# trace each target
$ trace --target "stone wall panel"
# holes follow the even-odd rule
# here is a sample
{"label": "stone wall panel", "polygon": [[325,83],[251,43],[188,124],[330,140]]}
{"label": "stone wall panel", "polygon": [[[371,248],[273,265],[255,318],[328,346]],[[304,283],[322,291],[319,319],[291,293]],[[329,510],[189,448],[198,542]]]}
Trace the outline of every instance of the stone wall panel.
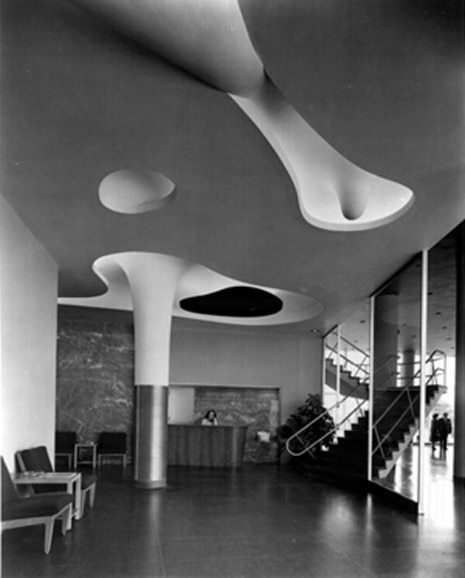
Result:
{"label": "stone wall panel", "polygon": [[[59,319],[57,363],[57,429],[77,431],[80,441],[97,441],[100,431],[125,431],[128,435],[128,452],[131,459],[134,418],[134,334],[132,325],[127,323],[110,323],[97,319]],[[227,425],[248,425],[248,430],[244,461],[255,462],[274,462],[276,454],[274,443],[265,443],[258,440],[257,432],[264,431],[273,435],[279,423],[279,388],[224,386],[207,386],[200,384],[195,387],[195,416],[198,421],[211,407],[217,411],[220,423]]]}

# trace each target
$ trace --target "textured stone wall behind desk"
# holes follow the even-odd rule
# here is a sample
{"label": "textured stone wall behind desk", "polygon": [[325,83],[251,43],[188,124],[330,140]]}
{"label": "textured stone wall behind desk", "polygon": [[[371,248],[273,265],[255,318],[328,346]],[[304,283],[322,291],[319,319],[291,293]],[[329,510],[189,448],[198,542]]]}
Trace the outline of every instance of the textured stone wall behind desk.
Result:
{"label": "textured stone wall behind desk", "polygon": [[125,431],[128,435],[128,452],[131,453],[131,442],[133,427],[134,371],[134,342],[132,325],[103,323],[99,320],[72,320],[60,320],[58,336],[57,405],[57,429],[77,431],[81,441],[97,441],[98,433],[102,431]]}
{"label": "textured stone wall behind desk", "polygon": [[[73,308],[59,309],[57,367],[57,429],[76,431],[81,441],[96,441],[100,431],[125,431],[128,435],[128,454],[132,457],[132,448],[134,393],[134,337],[132,316],[84,311]],[[199,420],[210,407],[214,407],[218,414],[220,422],[225,425],[248,425],[245,460],[252,462],[269,462],[275,460],[275,448],[272,443],[258,442],[257,431],[274,432],[279,423],[279,388],[225,386],[217,386],[199,384],[195,386],[195,417]],[[206,383],[209,376],[205,374]]]}
{"label": "textured stone wall behind desk", "polygon": [[273,443],[260,442],[257,435],[259,431],[268,432],[272,437],[280,424],[279,417],[279,390],[275,388],[263,388],[195,386],[195,419],[200,421],[209,409],[214,409],[217,413],[219,425],[244,425],[248,426],[246,442],[244,453],[244,461],[250,462],[263,463],[276,461],[276,448]]}

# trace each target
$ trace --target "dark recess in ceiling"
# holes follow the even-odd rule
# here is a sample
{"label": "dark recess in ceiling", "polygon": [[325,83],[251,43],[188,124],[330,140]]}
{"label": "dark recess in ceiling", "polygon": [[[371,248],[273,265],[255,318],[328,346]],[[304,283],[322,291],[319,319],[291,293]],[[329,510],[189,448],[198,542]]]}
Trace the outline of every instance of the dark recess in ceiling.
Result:
{"label": "dark recess in ceiling", "polygon": [[187,298],[180,301],[180,307],[186,311],[199,314],[235,317],[259,317],[271,315],[277,313],[282,309],[283,303],[279,298],[263,290],[249,287],[239,287],[231,287],[218,291],[204,295]]}

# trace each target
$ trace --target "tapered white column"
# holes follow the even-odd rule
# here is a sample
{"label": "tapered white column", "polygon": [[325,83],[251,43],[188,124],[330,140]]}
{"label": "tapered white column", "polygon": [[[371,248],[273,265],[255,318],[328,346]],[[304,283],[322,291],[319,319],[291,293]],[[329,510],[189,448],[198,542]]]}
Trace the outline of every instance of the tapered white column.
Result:
{"label": "tapered white column", "polygon": [[167,422],[170,346],[172,311],[178,283],[190,265],[181,259],[149,253],[123,253],[112,256],[112,260],[126,273],[131,292],[134,314],[135,342],[135,429],[134,478],[137,486],[149,489],[166,487],[167,453]]}

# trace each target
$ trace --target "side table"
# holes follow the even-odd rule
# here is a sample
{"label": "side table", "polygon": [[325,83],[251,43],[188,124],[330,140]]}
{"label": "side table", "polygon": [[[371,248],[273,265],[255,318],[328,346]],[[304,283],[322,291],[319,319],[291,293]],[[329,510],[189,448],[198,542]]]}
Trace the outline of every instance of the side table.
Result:
{"label": "side table", "polygon": [[75,444],[74,449],[74,468],[76,469],[79,464],[92,464],[92,468],[95,469],[97,462],[97,444],[93,442],[89,442],[87,443],[79,443]]}
{"label": "side table", "polygon": [[82,514],[82,477],[80,472],[45,472],[31,471],[19,474],[16,474],[13,478],[14,483],[18,485],[25,485],[30,486],[42,484],[49,484],[66,485],[66,492],[70,494],[74,494],[75,507],[73,513],[73,517],[79,520]]}

